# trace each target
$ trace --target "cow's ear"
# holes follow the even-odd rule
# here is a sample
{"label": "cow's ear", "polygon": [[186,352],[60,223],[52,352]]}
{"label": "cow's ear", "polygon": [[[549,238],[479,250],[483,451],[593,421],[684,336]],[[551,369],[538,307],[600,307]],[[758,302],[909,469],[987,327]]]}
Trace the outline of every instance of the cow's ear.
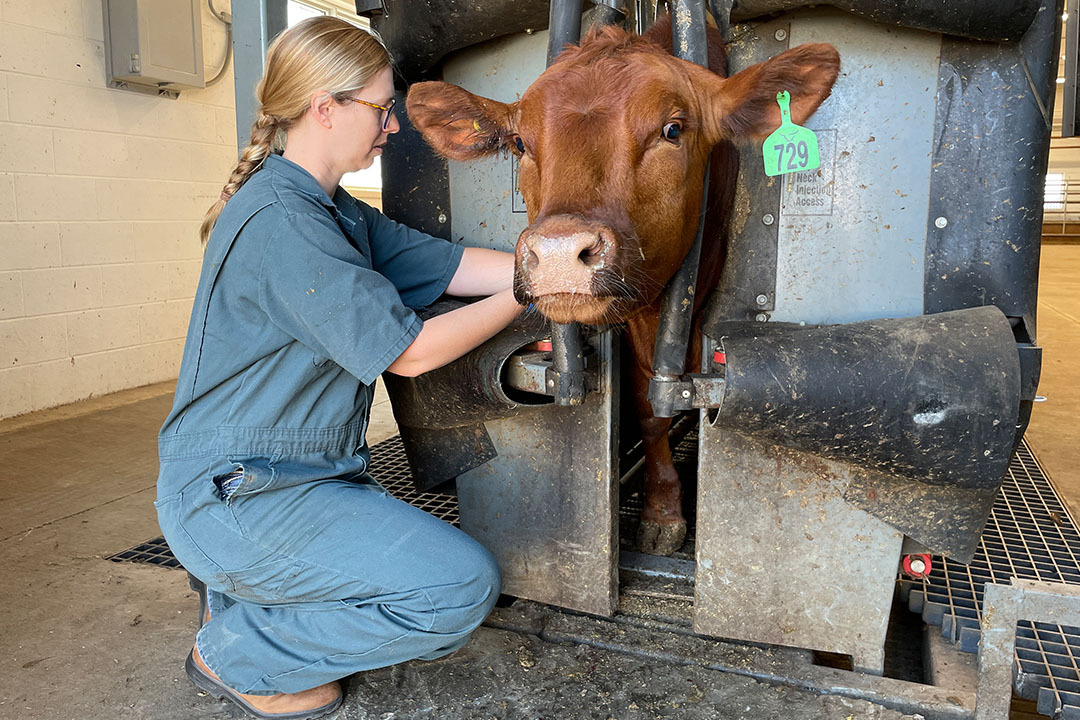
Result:
{"label": "cow's ear", "polygon": [[407,100],[408,115],[412,123],[423,135],[426,141],[440,154],[453,160],[469,160],[493,153],[503,147],[509,132],[513,106],[475,95],[457,86],[441,82],[423,82],[411,86]]}
{"label": "cow's ear", "polygon": [[778,92],[784,90],[789,91],[791,120],[800,125],[813,114],[830,93],[839,71],[840,59],[837,50],[829,44],[805,44],[787,51],[767,61],[751,66],[714,86],[717,97],[713,97],[713,107],[719,111],[713,118],[713,129],[718,138],[736,136],[761,141],[778,128],[781,122],[780,112],[776,97]]}

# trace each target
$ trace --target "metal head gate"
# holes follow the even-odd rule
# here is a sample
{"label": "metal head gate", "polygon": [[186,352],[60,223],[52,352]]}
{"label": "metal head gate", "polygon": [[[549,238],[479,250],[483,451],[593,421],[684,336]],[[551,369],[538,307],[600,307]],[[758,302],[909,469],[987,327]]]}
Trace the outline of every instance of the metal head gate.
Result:
{"label": "metal head gate", "polygon": [[[687,376],[681,367],[662,367],[654,401],[681,396],[663,412],[694,409],[700,419],[694,629],[705,634],[846,653],[860,669],[880,673],[888,610],[901,549],[925,548],[966,561],[971,557],[1014,446],[1027,423],[1041,361],[1035,339],[1035,297],[1042,199],[1061,12],[1057,2],[888,3],[846,0],[812,8],[798,0],[708,4],[728,42],[732,73],[804,42],[831,42],[842,56],[842,74],[829,98],[807,124],[820,139],[821,169],[771,179],[762,172],[761,147],[743,147],[726,271],[703,319],[703,375]],[[506,593],[598,614],[610,614],[617,601],[619,390],[619,342],[609,330],[574,348],[574,330],[533,327],[523,323],[486,351],[415,381],[392,380],[391,395],[415,474],[433,483],[456,479],[463,528],[491,549],[503,566]],[[387,0],[373,4],[374,23],[393,50],[406,81],[440,78],[480,95],[510,102],[542,72],[553,42],[543,27],[572,34],[581,6],[498,0],[424,5]],[[467,244],[510,250],[526,221],[512,155],[452,164],[437,158],[405,122],[385,154],[384,209],[394,219]],[[554,363],[514,354],[544,334],[555,339]],[[624,20],[609,3],[597,3],[582,23]],[[624,22],[646,23],[656,5],[638,1]],[[674,6],[696,18],[704,18],[703,2]],[[558,381],[549,398],[536,378]]]}

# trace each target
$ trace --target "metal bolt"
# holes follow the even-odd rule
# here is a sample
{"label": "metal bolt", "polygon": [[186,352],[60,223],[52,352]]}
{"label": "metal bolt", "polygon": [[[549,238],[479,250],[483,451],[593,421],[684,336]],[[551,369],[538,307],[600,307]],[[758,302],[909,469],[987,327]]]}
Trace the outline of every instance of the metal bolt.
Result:
{"label": "metal bolt", "polygon": [[771,226],[775,222],[775,218],[773,214],[769,213],[762,216],[762,220],[763,224],[767,226]]}
{"label": "metal bolt", "polygon": [[756,301],[758,305],[763,306],[768,302],[768,297],[764,294],[760,294],[756,296]]}
{"label": "metal bolt", "polygon": [[685,399],[687,399],[691,397],[691,391],[689,390],[684,390],[681,392],[681,396]]}
{"label": "metal bolt", "polygon": [[943,216],[935,218],[935,226],[940,229],[942,229],[946,227],[948,223],[948,219]]}
{"label": "metal bolt", "polygon": [[764,313],[759,313],[755,316],[755,320],[758,322],[766,322],[768,318],[766,314]]}
{"label": "metal bolt", "polygon": [[918,575],[924,574],[926,568],[925,562],[920,558],[913,558],[910,562],[910,567],[912,572]]}
{"label": "metal bolt", "polygon": [[782,28],[775,31],[774,36],[776,40],[782,42],[786,40],[788,35],[787,31]]}
{"label": "metal bolt", "polygon": [[547,386],[550,387],[554,387],[555,383],[554,380],[548,380],[547,382]]}
{"label": "metal bolt", "polygon": [[447,221],[447,215],[444,213],[440,213],[437,218],[439,223],[444,225]]}
{"label": "metal bolt", "polygon": [[1046,402],[1047,401],[1047,397],[1039,395],[1036,395],[1033,400],[1033,402],[1038,403]]}

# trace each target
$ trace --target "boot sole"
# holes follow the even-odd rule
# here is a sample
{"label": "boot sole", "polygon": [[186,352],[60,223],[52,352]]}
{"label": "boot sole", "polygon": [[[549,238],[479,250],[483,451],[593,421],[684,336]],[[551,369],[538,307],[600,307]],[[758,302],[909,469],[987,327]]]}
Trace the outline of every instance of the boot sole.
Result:
{"label": "boot sole", "polygon": [[328,704],[314,709],[289,713],[265,713],[258,710],[245,701],[237,692],[214,679],[204,671],[194,662],[193,651],[187,657],[185,663],[185,671],[190,680],[199,688],[218,700],[226,699],[231,701],[251,716],[265,720],[315,720],[336,711],[341,705],[343,701],[343,695],[339,695],[335,700]]}

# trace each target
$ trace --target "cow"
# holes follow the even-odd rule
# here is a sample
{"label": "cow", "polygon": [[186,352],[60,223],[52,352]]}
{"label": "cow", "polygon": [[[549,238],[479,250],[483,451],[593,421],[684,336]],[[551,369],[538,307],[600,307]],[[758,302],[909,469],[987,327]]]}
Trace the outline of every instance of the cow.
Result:
{"label": "cow", "polygon": [[[645,498],[636,545],[645,553],[668,555],[679,549],[686,535],[681,486],[674,468],[667,435],[671,420],[654,417],[647,397],[662,289],[681,265],[696,236],[706,164],[711,154],[710,189],[695,303],[696,311],[720,281],[738,167],[734,140],[762,140],[781,124],[777,92],[789,91],[791,119],[800,124],[828,97],[839,71],[839,55],[831,45],[807,43],[726,78],[722,35],[709,29],[709,69],[672,57],[671,23],[665,17],[641,36],[613,26],[593,28],[577,46],[569,45],[515,103],[498,102],[439,81],[414,84],[406,100],[410,120],[436,152],[452,160],[465,161],[506,150],[519,157],[519,180],[529,224],[519,235],[515,252],[515,296],[556,323],[624,324],[632,356],[631,381],[645,449]],[[689,354],[691,368],[701,354],[695,347]]]}

